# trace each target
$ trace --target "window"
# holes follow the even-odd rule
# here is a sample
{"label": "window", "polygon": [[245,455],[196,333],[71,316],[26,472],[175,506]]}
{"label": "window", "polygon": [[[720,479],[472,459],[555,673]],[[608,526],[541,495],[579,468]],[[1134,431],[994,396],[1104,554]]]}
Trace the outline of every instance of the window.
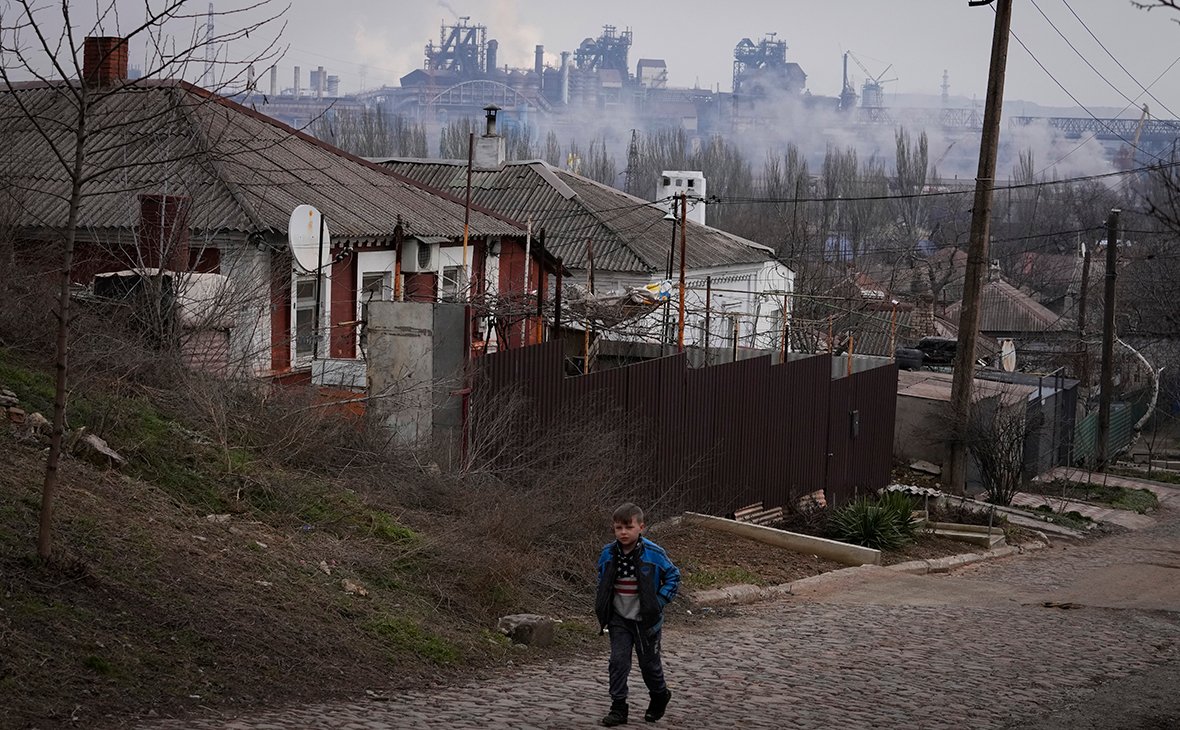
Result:
{"label": "window", "polygon": [[392,272],[380,271],[378,272],[366,272],[362,274],[362,284],[360,296],[360,321],[368,322],[368,302],[373,301],[392,301]]}
{"label": "window", "polygon": [[680,178],[676,178],[676,186],[679,187],[683,187],[684,185],[684,180]]}
{"label": "window", "polygon": [[464,282],[463,267],[459,266],[449,266],[443,268],[442,275],[442,280],[439,289],[440,299],[446,301],[459,301],[465,288]]}
{"label": "window", "polygon": [[696,179],[689,178],[687,181],[687,187],[690,188],[694,188],[695,180]]}
{"label": "window", "polygon": [[304,357],[313,355],[316,334],[315,317],[317,283],[314,278],[298,278],[295,287],[295,357]]}
{"label": "window", "polygon": [[670,178],[666,177],[665,175],[662,179],[662,183],[664,187],[670,186],[671,182]]}

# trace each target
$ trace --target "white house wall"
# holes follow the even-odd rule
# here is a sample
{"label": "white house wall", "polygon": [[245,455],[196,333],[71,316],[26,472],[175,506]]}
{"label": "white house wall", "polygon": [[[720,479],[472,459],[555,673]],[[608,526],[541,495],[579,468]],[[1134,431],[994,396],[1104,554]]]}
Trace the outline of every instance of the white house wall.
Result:
{"label": "white house wall", "polygon": [[271,309],[270,286],[271,251],[261,246],[237,241],[219,243],[220,272],[233,282],[234,300],[234,326],[230,329],[229,375],[267,375],[271,368]]}

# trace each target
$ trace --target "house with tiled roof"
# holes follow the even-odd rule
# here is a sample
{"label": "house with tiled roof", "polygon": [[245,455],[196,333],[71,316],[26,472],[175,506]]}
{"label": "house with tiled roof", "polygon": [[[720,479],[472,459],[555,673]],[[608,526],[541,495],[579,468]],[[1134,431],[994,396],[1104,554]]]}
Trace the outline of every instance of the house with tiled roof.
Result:
{"label": "house with tiled roof", "polygon": [[[652,203],[539,160],[505,161],[502,142],[491,127],[488,134],[477,140],[470,180],[471,202],[511,219],[531,221],[532,230],[542,237],[547,250],[560,258],[582,290],[592,287],[597,296],[620,296],[640,290],[671,290],[673,323],[676,318],[680,266],[680,222]],[[685,227],[684,263],[687,284],[685,344],[705,345],[706,298],[709,305],[709,338],[712,346],[723,346],[734,339],[735,321],[739,346],[778,349],[787,294],[793,290],[795,274],[775,257],[772,248],[690,220]],[[465,196],[468,186],[467,160],[391,159],[374,160],[396,174],[457,198]],[[656,323],[642,335],[651,342],[668,341],[668,332]],[[482,144],[487,154],[478,153]]]}
{"label": "house with tiled roof", "polygon": [[[546,285],[556,261],[527,236],[525,226],[503,215],[432,190],[182,80],[127,80],[125,52],[120,62],[85,72],[89,91],[97,100],[88,114],[87,169],[77,231],[74,282],[83,287],[105,272],[169,272],[179,278],[189,272],[223,276],[233,295],[232,312],[224,322],[222,366],[273,377],[308,376],[316,358],[356,362],[351,381],[363,387],[362,335],[366,300],[399,298],[434,301],[438,296],[440,250],[468,250],[470,272],[463,282],[482,291],[523,293]],[[71,180],[62,164],[62,151],[71,149],[72,129],[56,120],[72,119],[71,93],[79,81],[16,83],[0,91],[0,181],[19,241],[26,250],[54,250],[66,221]],[[292,212],[300,205],[312,205],[322,214],[328,234],[321,265],[310,270],[297,266],[287,241]],[[499,270],[498,257],[515,255],[521,264],[530,243],[529,266]]]}

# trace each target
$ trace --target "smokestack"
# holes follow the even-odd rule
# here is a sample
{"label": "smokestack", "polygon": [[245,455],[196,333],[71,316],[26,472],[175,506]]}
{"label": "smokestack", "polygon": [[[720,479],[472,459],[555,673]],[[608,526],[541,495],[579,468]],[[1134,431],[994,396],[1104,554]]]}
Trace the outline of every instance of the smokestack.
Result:
{"label": "smokestack", "polygon": [[569,60],[571,53],[564,50],[561,54],[561,100],[563,104],[569,105]]}
{"label": "smokestack", "polygon": [[327,78],[326,94],[330,97],[339,97],[339,88],[340,80],[339,76],[329,75]]}
{"label": "smokestack", "polygon": [[86,37],[84,44],[83,78],[86,83],[98,86],[109,86],[119,81],[125,81],[128,77],[128,49],[126,39],[115,37]]}
{"label": "smokestack", "polygon": [[272,65],[270,72],[270,95],[273,99],[278,96],[278,87],[277,66]]}
{"label": "smokestack", "polygon": [[140,259],[146,267],[153,268],[157,267],[173,271],[187,271],[189,267],[189,242],[188,217],[191,200],[187,197],[150,194],[139,194],[141,217],[137,233]]}
{"label": "smokestack", "polygon": [[316,83],[316,96],[317,100],[322,100],[326,84],[325,72],[323,66],[319,66],[317,70]]}
{"label": "smokestack", "polygon": [[497,65],[498,41],[492,38],[487,44],[486,66],[485,71],[489,76],[497,70]]}
{"label": "smokestack", "polygon": [[253,64],[250,64],[247,68],[246,95],[247,98],[253,94],[255,83],[255,72]]}
{"label": "smokestack", "polygon": [[300,98],[300,66],[294,66],[294,77],[293,96],[296,101]]}
{"label": "smokestack", "polygon": [[543,75],[544,57],[544,45],[535,45],[535,60],[534,71],[539,76]]}

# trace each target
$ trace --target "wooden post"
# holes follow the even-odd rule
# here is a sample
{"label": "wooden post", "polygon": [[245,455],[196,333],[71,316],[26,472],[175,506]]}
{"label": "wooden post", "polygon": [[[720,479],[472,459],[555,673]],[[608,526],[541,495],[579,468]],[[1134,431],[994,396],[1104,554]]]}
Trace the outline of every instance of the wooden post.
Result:
{"label": "wooden post", "polygon": [[1081,388],[1083,392],[1090,387],[1089,376],[1088,346],[1085,340],[1088,294],[1091,263],[1091,255],[1088,245],[1083,254],[1083,263],[1079,304],[1078,311],[1078,335],[1080,355],[1080,364],[1079,371],[1081,383]]}
{"label": "wooden post", "polygon": [[733,314],[733,334],[732,357],[733,362],[737,361],[738,342],[739,334],[739,323],[738,314]]}
{"label": "wooden post", "polygon": [[849,377],[852,373],[852,362],[854,343],[854,338],[850,331],[849,336],[849,344],[847,354],[847,374]]}
{"label": "wooden post", "polygon": [[1115,314],[1117,251],[1117,244],[1120,210],[1115,209],[1110,212],[1107,223],[1107,248],[1105,286],[1104,321],[1102,351],[1098,432],[1099,463],[1103,469],[1112,456],[1110,446],[1110,420],[1113,392],[1113,347],[1115,336]]}
{"label": "wooden post", "polygon": [[957,348],[954,361],[951,400],[953,423],[948,453],[948,464],[944,472],[944,484],[954,494],[965,494],[967,458],[966,434],[970,419],[972,388],[974,376],[975,348],[978,336],[982,291],[987,270],[990,221],[1001,120],[1003,93],[1013,0],[996,0],[995,17],[988,83],[971,225]]}

